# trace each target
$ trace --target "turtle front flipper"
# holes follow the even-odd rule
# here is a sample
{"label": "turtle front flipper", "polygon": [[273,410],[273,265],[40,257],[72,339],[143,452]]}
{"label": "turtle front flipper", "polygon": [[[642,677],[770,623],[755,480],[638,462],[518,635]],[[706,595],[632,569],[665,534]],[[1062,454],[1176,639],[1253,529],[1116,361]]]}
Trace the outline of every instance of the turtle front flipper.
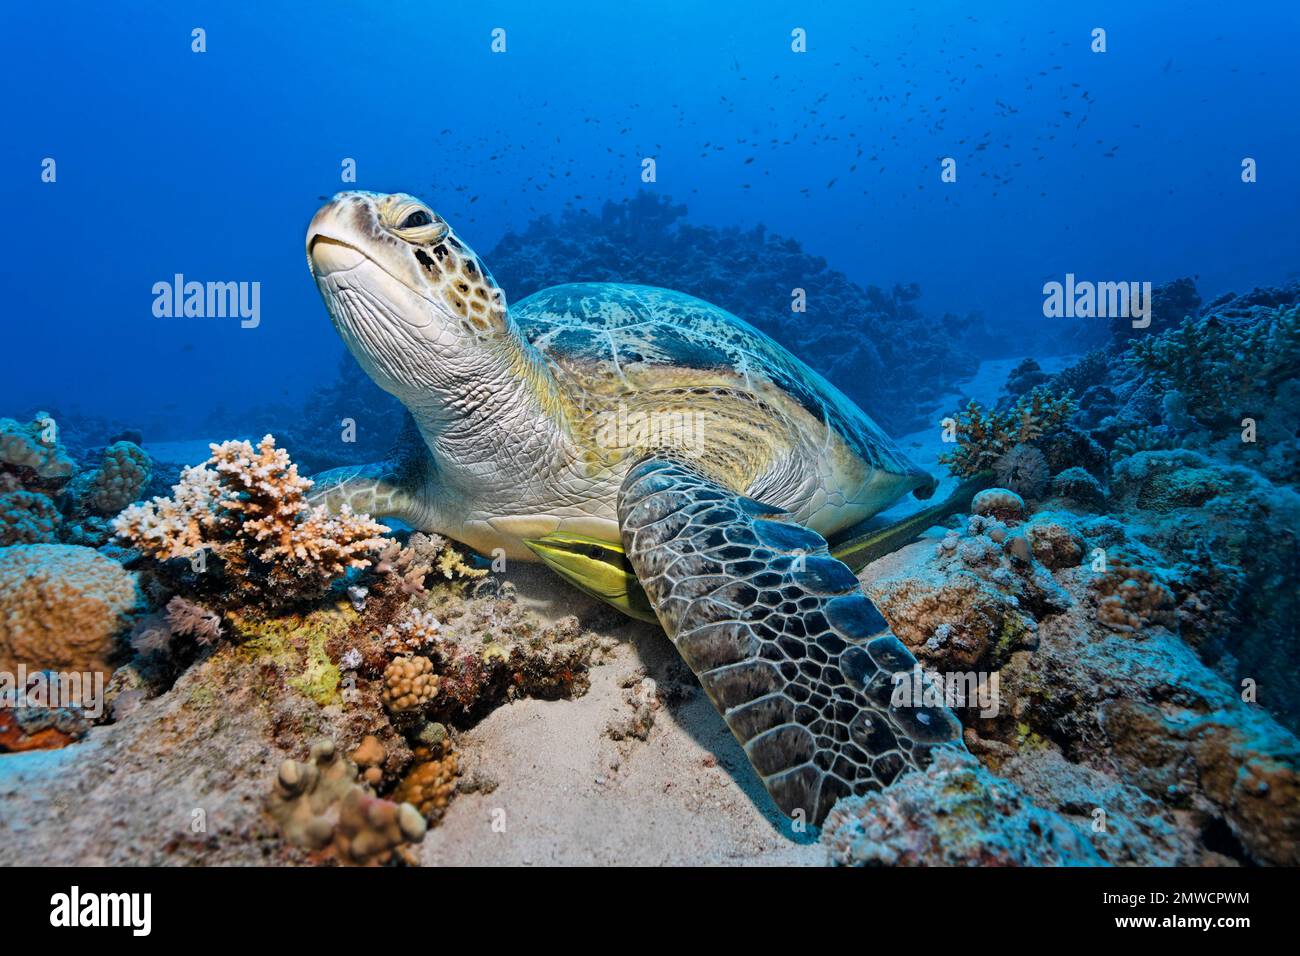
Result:
{"label": "turtle front flipper", "polygon": [[884,788],[901,773],[928,765],[931,747],[960,741],[961,726],[947,707],[894,702],[897,673],[911,678],[916,662],[860,588],[851,570],[830,555],[823,537],[793,522],[786,513],[738,494],[672,459],[650,458],[631,468],[623,483],[617,505],[625,551],[661,623],[740,743],[773,799],[785,814],[819,825],[838,797]]}
{"label": "turtle front flipper", "polygon": [[324,505],[331,513],[337,513],[345,504],[357,513],[365,513],[377,518],[396,518],[415,528],[424,528],[429,510],[427,497],[434,468],[433,462],[408,417],[408,424],[402,434],[397,446],[386,460],[357,466],[346,466],[327,470],[312,476],[313,485],[308,494],[308,501],[314,505]]}

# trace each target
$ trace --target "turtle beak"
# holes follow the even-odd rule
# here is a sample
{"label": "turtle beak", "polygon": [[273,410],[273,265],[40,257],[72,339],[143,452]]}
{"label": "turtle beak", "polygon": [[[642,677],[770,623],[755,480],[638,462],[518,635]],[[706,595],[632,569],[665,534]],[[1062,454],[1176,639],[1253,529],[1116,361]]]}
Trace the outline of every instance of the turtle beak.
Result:
{"label": "turtle beak", "polygon": [[319,280],[331,274],[353,270],[366,259],[365,255],[342,238],[351,232],[347,219],[355,218],[355,206],[341,194],[317,211],[307,229],[306,242],[307,259],[314,276]]}

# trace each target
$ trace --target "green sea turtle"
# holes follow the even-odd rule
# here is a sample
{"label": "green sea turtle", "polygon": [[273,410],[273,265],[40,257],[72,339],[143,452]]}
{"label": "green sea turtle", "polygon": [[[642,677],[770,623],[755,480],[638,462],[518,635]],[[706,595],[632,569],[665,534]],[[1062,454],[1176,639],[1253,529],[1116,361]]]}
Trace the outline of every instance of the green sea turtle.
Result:
{"label": "green sea turtle", "polygon": [[308,262],[335,326],[362,368],[411,412],[406,447],[390,461],[319,475],[316,498],[442,533],[483,553],[546,563],[596,593],[581,561],[609,568],[624,562],[641,586],[637,612],[658,620],[738,740],[776,804],[787,814],[819,824],[837,798],[881,788],[905,771],[927,765],[933,747],[960,742],[961,726],[947,709],[894,701],[895,673],[911,672],[916,662],[863,592],[850,568],[830,554],[826,538],[882,510],[909,492],[928,498],[935,486],[855,404],[773,340],[715,305],[675,291],[627,284],[579,283],[544,289],[507,309],[503,293],[476,255],[431,208],[407,194],[340,193],[314,216],[307,233]]}

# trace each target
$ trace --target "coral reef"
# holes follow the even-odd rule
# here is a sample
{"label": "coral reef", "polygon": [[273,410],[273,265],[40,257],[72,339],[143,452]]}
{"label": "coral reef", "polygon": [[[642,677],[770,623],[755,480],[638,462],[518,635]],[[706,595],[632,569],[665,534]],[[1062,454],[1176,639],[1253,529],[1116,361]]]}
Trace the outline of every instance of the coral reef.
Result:
{"label": "coral reef", "polygon": [[426,657],[400,657],[393,660],[384,670],[381,698],[391,712],[413,711],[424,708],[438,693],[438,678],[434,675],[432,662]]}
{"label": "coral reef", "polygon": [[596,650],[594,639],[571,617],[544,628],[520,606],[508,584],[500,594],[464,595],[475,579],[458,578],[411,598],[394,590],[394,601],[372,601],[343,637],[330,642],[330,658],[357,675],[357,689],[371,691],[399,714],[414,713],[445,723],[470,722],[503,701],[524,696],[551,698],[580,696],[587,687],[586,671]]}
{"label": "coral reef", "polygon": [[38,411],[32,422],[24,424],[8,418],[0,419],[0,476],[12,476],[19,485],[28,489],[58,489],[72,477],[75,471],[75,464],[58,439],[58,428],[50,413]]}
{"label": "coral reef", "polygon": [[369,555],[384,547],[387,528],[346,508],[332,516],[322,506],[310,507],[304,495],[313,482],[298,475],[297,468],[268,434],[255,449],[247,442],[233,441],[211,446],[212,456],[204,465],[186,469],[171,498],[154,498],[150,503],[128,507],[113,523],[118,535],[148,556],[160,560],[189,557],[208,550],[221,562],[226,599],[254,601],[277,607],[318,597],[349,569],[369,567]]}
{"label": "coral reef", "polygon": [[152,473],[152,460],[140,447],[129,441],[118,441],[104,450],[101,463],[97,468],[79,473],[69,487],[69,493],[73,498],[77,512],[104,517],[113,517],[130,504],[138,499],[148,483]]}
{"label": "coral reef", "polygon": [[358,778],[357,765],[338,753],[334,741],[326,739],[312,745],[309,762],[286,760],[279,769],[268,808],[287,840],[305,849],[329,854],[342,865],[379,865],[392,861],[395,856],[405,862],[416,862],[404,852],[409,845],[421,842],[426,832],[426,822],[414,805],[378,799]]}
{"label": "coral reef", "polygon": [[1097,597],[1097,620],[1111,630],[1123,633],[1135,633],[1155,625],[1177,630],[1176,604],[1174,594],[1151,570],[1126,561],[1122,556],[1115,556],[1108,564],[1106,571],[1096,576],[1089,585]]}
{"label": "coral reef", "polygon": [[[1051,751],[1089,772],[1070,771],[1100,793],[1115,792],[1121,780],[1145,796],[1125,795],[1120,806],[1098,803],[1113,818],[1116,812],[1152,832],[1126,850],[1104,851],[1115,862],[1187,860],[1189,845],[1251,862],[1282,863],[1299,859],[1300,816],[1292,795],[1300,782],[1300,742],[1206,667],[1178,632],[1188,622],[1202,630],[1205,602],[1230,583],[1208,573],[1194,560],[1167,569],[1159,555],[1114,519],[1041,511],[1022,523],[978,515],[937,542],[918,542],[867,567],[864,587],[901,640],[936,674],[997,673],[999,688],[992,707],[959,702],[971,749],[996,773],[1009,761]],[[1232,834],[1209,846],[1202,833]],[[1063,798],[1048,810],[1073,806]]]}
{"label": "coral reef", "polygon": [[952,866],[1103,865],[1103,858],[1082,833],[1062,817],[1033,804],[1015,785],[988,772],[971,756],[955,748],[937,750],[928,772],[906,775],[885,791],[839,800],[823,825],[823,839],[833,866]]}
{"label": "coral reef", "polygon": [[1164,386],[1176,389],[1185,397],[1189,414],[1208,429],[1236,428],[1244,415],[1267,421],[1273,409],[1273,398],[1279,387],[1300,377],[1300,307],[1274,311],[1254,321],[1232,321],[1218,314],[1188,319],[1172,331],[1134,340],[1128,359]]}
{"label": "coral reef", "polygon": [[956,449],[941,455],[939,460],[954,474],[963,477],[970,477],[994,466],[1017,446],[1025,445],[1058,428],[1075,412],[1077,405],[1069,394],[1055,395],[1045,388],[1037,388],[1004,411],[986,410],[974,401],[954,416]]}
{"label": "coral reef", "polygon": [[1088,511],[1104,510],[1106,499],[1106,493],[1100,482],[1084,468],[1073,466],[1056,473],[1051,480],[1051,496],[1076,509]]}
{"label": "coral reef", "polygon": [[61,520],[61,515],[50,498],[38,492],[27,491],[20,488],[8,491],[0,491],[0,547],[17,544],[51,543],[55,540],[56,530]]}
{"label": "coral reef", "polygon": [[19,663],[31,670],[46,669],[85,671],[107,671],[115,648],[115,640],[129,625],[129,616],[136,608],[139,599],[134,575],[89,548],[57,544],[31,544],[0,548],[0,669],[14,671]]}
{"label": "coral reef", "polygon": [[460,772],[458,757],[444,734],[438,742],[416,746],[413,752],[414,765],[393,791],[393,801],[408,803],[415,807],[430,825],[441,819],[457,792]]}

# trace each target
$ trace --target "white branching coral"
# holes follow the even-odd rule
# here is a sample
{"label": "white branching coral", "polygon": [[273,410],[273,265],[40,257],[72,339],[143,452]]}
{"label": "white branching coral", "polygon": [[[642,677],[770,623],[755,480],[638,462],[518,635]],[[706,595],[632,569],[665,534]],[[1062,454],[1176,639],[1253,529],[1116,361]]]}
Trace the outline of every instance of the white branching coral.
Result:
{"label": "white branching coral", "polygon": [[310,507],[305,496],[313,481],[299,475],[287,452],[277,447],[269,434],[255,447],[241,440],[211,445],[212,457],[200,466],[185,469],[171,496],[126,508],[113,523],[117,534],[150,557],[160,560],[189,556],[208,548],[224,565],[230,585],[238,591],[273,605],[318,596],[349,569],[369,566],[369,556],[388,543],[382,536],[389,529],[363,514],[354,514],[345,506],[339,514],[330,515],[323,506]]}
{"label": "white branching coral", "polygon": [[432,648],[441,634],[442,625],[431,610],[424,610],[408,605],[393,623],[388,625],[381,636],[386,648],[395,653],[412,653],[425,652]]}

